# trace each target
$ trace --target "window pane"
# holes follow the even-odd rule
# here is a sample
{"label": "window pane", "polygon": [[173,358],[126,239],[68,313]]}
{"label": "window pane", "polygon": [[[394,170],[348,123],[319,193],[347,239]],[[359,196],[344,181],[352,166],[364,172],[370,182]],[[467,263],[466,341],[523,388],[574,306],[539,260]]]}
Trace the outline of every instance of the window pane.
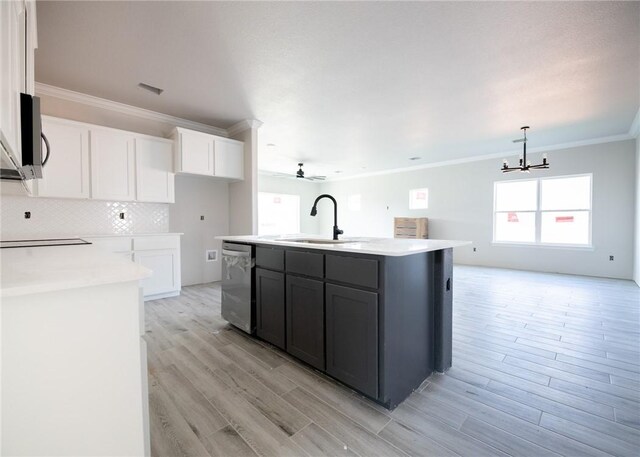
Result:
{"label": "window pane", "polygon": [[591,205],[590,199],[591,187],[591,176],[579,176],[577,177],[546,179],[541,180],[541,210],[561,210],[590,209]]}
{"label": "window pane", "polygon": [[496,213],[495,232],[495,241],[514,242],[535,242],[535,212],[505,212],[503,213]]}
{"label": "window pane", "polygon": [[300,199],[299,195],[278,194],[258,192],[258,235],[282,235],[299,233],[300,213]]}
{"label": "window pane", "polygon": [[590,211],[563,212],[555,211],[553,212],[543,212],[541,222],[541,243],[572,244],[589,244],[589,225]]}
{"label": "window pane", "polygon": [[410,190],[409,201],[409,209],[428,209],[428,188],[422,188],[420,189],[416,189]]}
{"label": "window pane", "polygon": [[537,182],[533,180],[523,181],[499,182],[496,185],[496,211],[535,211],[537,208]]}

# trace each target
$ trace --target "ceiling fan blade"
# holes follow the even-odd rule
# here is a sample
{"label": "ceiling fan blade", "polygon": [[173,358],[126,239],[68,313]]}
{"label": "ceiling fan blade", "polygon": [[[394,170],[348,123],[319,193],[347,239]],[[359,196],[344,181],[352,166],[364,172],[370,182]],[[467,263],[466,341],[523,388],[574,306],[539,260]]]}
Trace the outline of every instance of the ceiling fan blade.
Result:
{"label": "ceiling fan blade", "polygon": [[527,139],[523,138],[520,139],[512,140],[513,143],[527,142]]}

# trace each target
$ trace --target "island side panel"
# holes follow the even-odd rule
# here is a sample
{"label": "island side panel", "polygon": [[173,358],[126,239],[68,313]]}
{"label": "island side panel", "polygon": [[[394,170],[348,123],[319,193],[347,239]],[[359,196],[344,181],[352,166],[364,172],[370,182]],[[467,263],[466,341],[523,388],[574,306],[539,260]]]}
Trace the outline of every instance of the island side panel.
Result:
{"label": "island side panel", "polygon": [[381,337],[382,395],[380,401],[391,409],[395,408],[433,372],[435,364],[434,291],[434,270],[435,252],[428,252],[404,256],[386,257],[384,263],[384,299],[380,331]]}
{"label": "island side panel", "polygon": [[444,372],[452,366],[452,312],[453,290],[453,269],[452,248],[435,251],[435,347],[435,369],[439,372]]}

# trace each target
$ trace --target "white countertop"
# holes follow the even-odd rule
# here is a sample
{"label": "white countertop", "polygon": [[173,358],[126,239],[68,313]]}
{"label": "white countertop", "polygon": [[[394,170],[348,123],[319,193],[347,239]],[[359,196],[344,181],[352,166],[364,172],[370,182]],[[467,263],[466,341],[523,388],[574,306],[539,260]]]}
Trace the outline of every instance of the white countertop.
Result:
{"label": "white countertop", "polygon": [[180,236],[184,234],[180,232],[155,232],[151,233],[133,233],[111,234],[59,234],[51,233],[47,234],[27,235],[6,235],[2,237],[3,241],[24,240],[62,239],[75,238],[103,238],[126,237],[137,237],[160,236],[174,236],[172,235]]}
{"label": "white countertop", "polygon": [[423,239],[366,238],[344,237],[347,242],[338,244],[325,244],[303,243],[286,240],[303,238],[318,239],[323,237],[312,235],[296,235],[294,236],[219,236],[215,238],[227,241],[303,248],[310,249],[367,254],[386,256],[401,256],[469,245],[470,241]]}
{"label": "white countertop", "polygon": [[73,246],[59,246],[0,249],[0,296],[8,297],[121,282],[136,281],[151,276],[151,271],[117,254],[109,253],[93,245],[77,245]]}

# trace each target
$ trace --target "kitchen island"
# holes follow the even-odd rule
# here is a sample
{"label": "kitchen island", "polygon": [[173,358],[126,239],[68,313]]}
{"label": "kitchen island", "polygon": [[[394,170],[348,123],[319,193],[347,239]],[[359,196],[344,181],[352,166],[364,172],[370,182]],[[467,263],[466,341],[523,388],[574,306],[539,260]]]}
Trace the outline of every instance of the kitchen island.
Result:
{"label": "kitchen island", "polygon": [[147,392],[146,347],[141,337],[144,333],[144,310],[141,298],[140,281],[150,276],[152,271],[121,256],[89,244],[83,245],[9,248],[1,250],[0,303],[0,337],[2,357],[1,389],[2,405],[0,455],[149,455],[148,397]]}
{"label": "kitchen island", "polygon": [[250,245],[255,256],[255,267],[252,296],[255,301],[255,335],[390,409],[395,408],[434,371],[443,372],[451,366],[452,314],[452,248],[470,244],[466,241],[357,238],[336,241],[307,237],[286,238],[282,237],[224,236],[223,241]]}

